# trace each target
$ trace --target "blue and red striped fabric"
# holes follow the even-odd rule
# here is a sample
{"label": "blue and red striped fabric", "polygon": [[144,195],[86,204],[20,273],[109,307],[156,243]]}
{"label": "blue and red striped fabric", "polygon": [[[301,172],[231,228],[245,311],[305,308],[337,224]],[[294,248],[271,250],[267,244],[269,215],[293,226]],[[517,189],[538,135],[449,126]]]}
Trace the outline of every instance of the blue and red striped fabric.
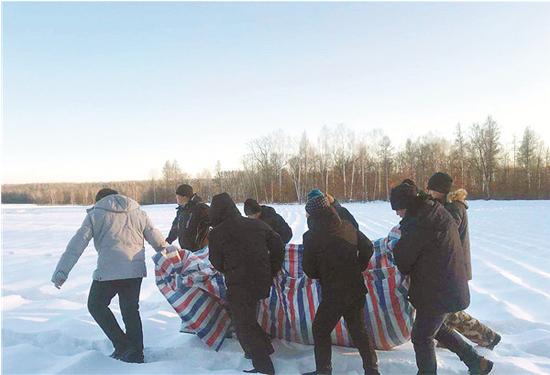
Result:
{"label": "blue and red striped fabric", "polygon": [[[218,350],[223,342],[230,325],[230,319],[224,307],[225,287],[223,276],[213,269],[208,260],[208,248],[192,253],[185,250],[168,254],[159,253],[154,256],[156,280],[159,289],[179,315],[188,329],[194,331],[208,345]],[[393,259],[392,250],[400,235],[399,228],[395,227],[390,231],[389,235],[374,242],[374,254],[364,275],[368,291],[365,313],[366,328],[374,339],[376,348],[382,350],[388,350],[409,340],[413,321],[413,309],[406,297],[408,288],[407,279],[399,273]],[[303,245],[288,244],[283,269],[276,279],[268,298],[260,302],[258,313],[258,320],[263,329],[274,337],[305,344],[313,344],[312,325],[316,309],[320,301],[321,292],[319,283],[305,276],[302,269]],[[343,320],[338,323],[332,334],[332,342],[337,345],[353,346]]]}

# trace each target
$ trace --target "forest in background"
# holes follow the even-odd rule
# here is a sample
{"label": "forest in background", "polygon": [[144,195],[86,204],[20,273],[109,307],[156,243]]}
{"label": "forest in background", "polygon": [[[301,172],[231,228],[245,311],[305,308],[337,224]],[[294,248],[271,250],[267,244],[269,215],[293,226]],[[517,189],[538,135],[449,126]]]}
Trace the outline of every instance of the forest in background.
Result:
{"label": "forest in background", "polygon": [[306,132],[294,139],[280,130],[248,141],[248,154],[242,156],[242,168],[235,170],[223,170],[221,162],[217,163],[214,171],[205,170],[197,176],[191,177],[180,167],[176,159],[164,163],[161,176],[149,180],[87,183],[42,183],[2,185],[2,203],[15,203],[92,205],[97,190],[104,187],[111,187],[143,204],[175,203],[175,188],[182,183],[188,183],[206,200],[225,190],[239,203],[250,197],[265,203],[304,203],[308,190],[317,187],[332,194],[341,201],[357,201],[388,200],[391,188],[405,178],[411,178],[424,189],[428,179],[436,171],[445,171],[453,177],[455,188],[464,187],[469,193],[469,199],[550,199],[550,150],[535,132],[527,126],[519,139],[514,138],[511,145],[502,145],[499,124],[490,116],[483,123],[476,123],[465,129],[459,123],[453,134],[438,135],[430,134],[407,140],[399,149],[394,148],[390,137],[380,129],[359,134],[343,125],[333,127],[323,126],[317,139],[310,139]]}

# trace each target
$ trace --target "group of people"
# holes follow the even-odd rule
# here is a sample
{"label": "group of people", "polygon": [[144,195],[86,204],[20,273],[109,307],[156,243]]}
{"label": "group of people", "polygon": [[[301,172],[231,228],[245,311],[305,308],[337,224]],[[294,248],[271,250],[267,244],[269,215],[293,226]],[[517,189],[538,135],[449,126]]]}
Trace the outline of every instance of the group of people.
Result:
{"label": "group of people", "polygon": [[[143,338],[139,307],[139,297],[142,278],[146,276],[144,240],[156,251],[174,252],[180,250],[171,244],[177,239],[181,248],[192,252],[209,247],[209,259],[213,267],[224,275],[227,291],[227,306],[237,337],[246,357],[252,360],[253,369],[244,372],[271,374],[276,373],[270,357],[274,352],[270,337],[258,324],[256,315],[258,303],[269,296],[274,277],[281,271],[286,245],[293,236],[291,227],[272,207],[261,205],[254,199],[244,201],[244,218],[227,192],[215,195],[208,207],[188,184],[176,188],[177,213],[166,239],[152,224],[147,215],[135,201],[111,189],[102,189],[97,193],[95,205],[89,209],[82,225],[70,241],[53,274],[52,281],[57,288],[61,287],[91,239],[99,255],[88,299],[89,312],[113,344],[114,350],[111,357],[127,362],[144,363]],[[457,332],[478,344],[492,349],[500,340],[500,336],[465,312],[470,302],[468,282],[472,277],[468,231],[466,192],[461,189],[451,194],[452,178],[445,173],[437,172],[429,180],[426,192],[417,187],[414,181],[408,179],[391,189],[390,205],[402,219],[400,223],[401,237],[392,252],[399,271],[410,278],[408,298],[417,311],[411,337],[415,351],[418,374],[437,374],[434,340],[458,355],[472,374],[489,374],[494,364],[481,356]],[[307,276],[320,281],[322,297],[313,323],[315,370],[306,375],[331,374],[331,333],[341,318],[345,320],[349,333],[362,358],[365,375],[379,374],[376,351],[365,326],[365,300],[367,292],[363,276],[373,252],[373,244],[361,231],[353,215],[328,193],[315,189],[309,192],[305,206],[308,230],[303,235],[303,270]],[[108,306],[115,295],[119,295],[119,304],[126,331],[121,329]]]}

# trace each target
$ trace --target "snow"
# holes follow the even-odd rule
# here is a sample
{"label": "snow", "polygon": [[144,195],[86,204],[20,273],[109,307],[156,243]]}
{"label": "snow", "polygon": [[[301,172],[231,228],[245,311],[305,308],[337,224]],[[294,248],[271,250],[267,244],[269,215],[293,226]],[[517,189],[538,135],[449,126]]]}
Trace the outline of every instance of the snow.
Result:
{"label": "snow", "polygon": [[[68,241],[84,219],[86,207],[60,206],[3,205],[2,210],[3,227],[2,270],[2,373],[87,373],[240,374],[251,366],[235,340],[227,340],[219,353],[209,349],[195,336],[179,333],[180,325],[178,317],[158,290],[154,282],[152,260],[153,250],[147,246],[149,276],[143,283],[140,306],[145,338],[145,364],[128,364],[108,358],[113,348],[87,311],[86,300],[97,256],[91,243],[60,291],[50,283],[51,274]],[[501,333],[503,340],[492,352],[482,348],[479,352],[495,362],[494,374],[550,374],[550,214],[550,201],[472,201],[469,209],[474,278],[470,285],[472,302],[468,312]],[[386,202],[346,204],[347,208],[355,215],[364,233],[372,239],[384,236],[399,219]],[[275,340],[274,364],[278,374],[296,374],[314,369],[313,347]],[[381,374],[414,374],[416,369],[412,345],[408,343],[388,352],[378,352]],[[363,374],[360,358],[355,349],[333,347],[334,374]],[[276,210],[282,214],[295,231],[292,242],[300,243],[306,224],[303,205],[275,205]],[[175,205],[156,205],[143,207],[161,231],[167,233],[175,212]],[[466,367],[451,353],[437,348],[439,374],[467,374]],[[115,298],[112,308],[121,323],[118,303]]]}

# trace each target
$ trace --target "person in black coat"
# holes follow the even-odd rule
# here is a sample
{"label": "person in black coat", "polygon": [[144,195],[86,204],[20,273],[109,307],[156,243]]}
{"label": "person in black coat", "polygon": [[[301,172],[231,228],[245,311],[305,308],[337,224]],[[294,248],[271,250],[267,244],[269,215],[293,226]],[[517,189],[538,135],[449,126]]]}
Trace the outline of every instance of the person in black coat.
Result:
{"label": "person in black coat", "polygon": [[373,246],[370,240],[362,233],[354,228],[350,222],[340,219],[334,208],[330,206],[327,197],[323,195],[317,195],[307,201],[306,208],[309,229],[303,236],[303,270],[308,277],[320,280],[322,295],[321,302],[317,310],[313,324],[313,330],[316,371],[307,374],[331,374],[331,340],[330,335],[340,318],[344,317],[350,334],[362,358],[365,374],[372,375],[378,374],[377,358],[372,339],[366,332],[364,317],[365,296],[367,292],[362,273],[367,267],[373,252]]}
{"label": "person in black coat", "polygon": [[451,214],[456,221],[462,246],[464,263],[466,269],[468,280],[472,280],[472,272],[470,248],[467,211],[467,207],[464,202],[451,202],[447,200],[447,196],[450,192],[453,181],[450,175],[443,172],[437,172],[428,179],[427,193],[431,195],[434,199],[441,203]]}
{"label": "person in black coat", "polygon": [[293,235],[291,228],[281,215],[277,213],[273,207],[258,204],[256,200],[250,198],[244,201],[244,214],[250,218],[262,220],[270,226],[273,230],[279,234],[284,244],[287,244],[291,239]]}
{"label": "person in black coat", "polygon": [[194,252],[203,248],[207,245],[207,236],[210,225],[208,221],[208,207],[197,194],[193,193],[193,189],[190,185],[184,184],[178,187],[176,191],[176,199],[178,204],[176,217],[173,221],[170,231],[166,241],[170,244],[178,238],[180,247]]}
{"label": "person in black coat", "polygon": [[226,192],[213,197],[209,212],[210,221],[213,227],[209,234],[209,259],[213,266],[224,275],[227,288],[227,297],[232,318],[236,331],[238,339],[245,353],[251,357],[254,368],[251,372],[257,372],[267,374],[274,374],[274,368],[269,356],[272,352],[272,348],[264,332],[257,322],[256,311],[259,300],[268,298],[274,278],[281,269],[284,258],[284,245],[279,235],[270,227],[262,221],[242,217],[231,197]]}
{"label": "person in black coat", "polygon": [[444,325],[447,314],[464,310],[470,303],[468,281],[457,224],[451,214],[438,202],[430,199],[413,184],[405,182],[392,189],[390,198],[392,209],[396,210],[403,218],[400,224],[402,234],[393,251],[394,258],[400,272],[410,276],[409,300],[416,309],[416,315],[411,337],[415,351],[418,374],[437,374],[437,365],[433,340],[436,339],[457,355],[468,367],[471,374],[487,374],[491,371],[493,363],[478,355],[471,345],[467,344],[458,333]]}
{"label": "person in black coat", "polygon": [[[466,189],[459,189],[450,194],[453,181],[452,177],[446,173],[442,172],[438,172],[431,176],[428,182],[428,194],[441,203],[451,214],[457,222],[460,239],[464,256],[464,263],[466,270],[468,280],[472,280],[472,271],[468,223],[467,204],[465,200],[467,195]],[[492,350],[501,340],[501,336],[490,328],[464,311],[459,313],[450,314],[446,320],[447,325],[456,329],[462,334],[472,341],[481,346],[488,348]]]}

